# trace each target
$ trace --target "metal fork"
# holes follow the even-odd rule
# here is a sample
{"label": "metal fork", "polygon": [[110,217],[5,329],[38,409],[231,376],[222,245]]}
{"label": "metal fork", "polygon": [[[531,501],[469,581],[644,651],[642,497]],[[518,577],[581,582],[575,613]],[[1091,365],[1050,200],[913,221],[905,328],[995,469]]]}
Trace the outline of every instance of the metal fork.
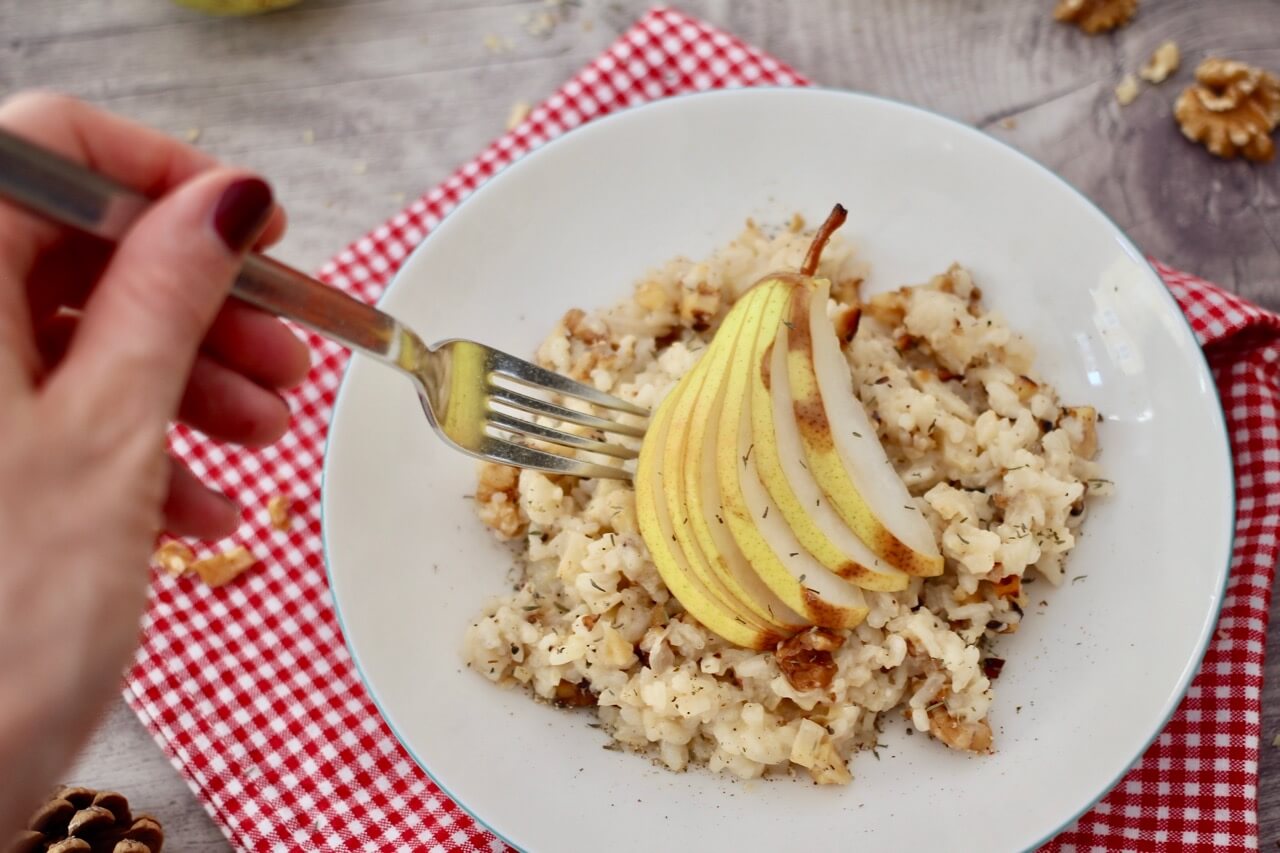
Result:
{"label": "metal fork", "polygon": [[[428,347],[416,333],[386,313],[261,254],[247,255],[231,295],[272,314],[289,319],[345,346],[401,370],[413,380],[429,423],[450,445],[474,457],[509,465],[583,477],[630,479],[632,474],[615,461],[637,457],[638,451],[607,439],[611,436],[643,437],[647,410],[485,345],[465,340],[447,340]],[[0,196],[48,219],[117,242],[153,201],[84,167],[0,129]],[[524,444],[527,439],[574,451],[610,457],[611,465],[580,459]],[[572,401],[598,406],[614,415],[611,419],[569,407]],[[565,405],[536,395],[539,391],[564,398]],[[583,427],[593,434],[583,435],[566,425]]]}

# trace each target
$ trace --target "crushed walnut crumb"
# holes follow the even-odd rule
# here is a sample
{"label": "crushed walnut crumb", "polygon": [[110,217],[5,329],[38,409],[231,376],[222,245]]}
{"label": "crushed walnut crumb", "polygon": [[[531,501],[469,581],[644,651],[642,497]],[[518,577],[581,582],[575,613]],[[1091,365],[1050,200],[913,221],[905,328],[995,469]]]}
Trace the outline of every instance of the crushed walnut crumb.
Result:
{"label": "crushed walnut crumb", "polygon": [[231,582],[255,564],[257,560],[245,546],[237,546],[221,553],[197,560],[190,565],[190,570],[196,573],[207,586],[216,588]]}
{"label": "crushed walnut crumb", "polygon": [[267,506],[269,521],[273,528],[283,531],[288,530],[291,524],[290,503],[288,497],[282,494],[277,494],[269,499]]}
{"label": "crushed walnut crumb", "polygon": [[1110,31],[1127,24],[1137,12],[1138,0],[1059,0],[1053,14],[1056,20],[1074,24],[1086,33],[1092,35]]}
{"label": "crushed walnut crumb", "polygon": [[524,101],[517,101],[510,108],[505,125],[506,130],[510,131],[515,129],[527,119],[531,111],[531,107],[529,103]]}
{"label": "crushed walnut crumb", "polygon": [[527,520],[520,514],[518,496],[519,470],[513,467],[485,462],[480,465],[477,489],[475,496],[479,517],[483,523],[504,539],[515,539],[523,533],[527,526]]}
{"label": "crushed walnut crumb", "polygon": [[1158,84],[1163,82],[1177,70],[1180,64],[1180,49],[1175,41],[1166,41],[1159,46],[1139,71],[1139,76],[1144,80],[1153,84]]}
{"label": "crushed walnut crumb", "polygon": [[931,709],[928,714],[931,733],[948,746],[954,749],[972,752],[986,752],[990,750],[992,742],[992,730],[985,719],[977,722],[958,720],[949,713],[944,706],[940,705]]}
{"label": "crushed walnut crumb", "polygon": [[196,558],[191,548],[184,543],[176,540],[171,540],[164,543],[157,548],[152,557],[152,562],[173,576],[180,576],[186,573]]}
{"label": "crushed walnut crumb", "polygon": [[1138,97],[1141,92],[1139,81],[1133,74],[1126,74],[1115,88],[1114,92],[1117,102],[1122,106],[1127,106],[1133,102]]}

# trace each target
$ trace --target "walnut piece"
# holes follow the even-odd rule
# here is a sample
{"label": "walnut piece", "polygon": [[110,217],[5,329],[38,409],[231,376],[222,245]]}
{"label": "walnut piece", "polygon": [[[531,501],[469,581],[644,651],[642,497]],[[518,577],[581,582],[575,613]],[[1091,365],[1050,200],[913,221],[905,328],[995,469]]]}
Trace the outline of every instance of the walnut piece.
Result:
{"label": "walnut piece", "polygon": [[237,546],[231,549],[218,554],[195,561],[191,565],[191,569],[198,574],[208,587],[217,588],[230,582],[255,564],[257,560],[245,546]]}
{"label": "walnut piece", "polygon": [[553,703],[560,707],[591,707],[597,705],[597,696],[591,692],[589,685],[585,683],[577,683],[562,679],[557,685],[554,692]]}
{"label": "walnut piece", "polygon": [[830,686],[837,669],[832,653],[843,645],[844,639],[837,634],[823,628],[813,628],[780,643],[774,652],[779,668],[790,684],[799,691],[825,689]]}
{"label": "walnut piece", "polygon": [[1138,97],[1141,92],[1140,85],[1137,78],[1132,74],[1126,74],[1125,76],[1115,88],[1114,92],[1117,102],[1122,106],[1127,106],[1133,102]]}
{"label": "walnut piece", "polygon": [[608,338],[608,330],[603,321],[598,318],[589,317],[582,309],[574,308],[566,312],[561,323],[569,337],[591,346]]}
{"label": "walnut piece", "polygon": [[186,574],[195,558],[194,552],[185,544],[176,540],[170,540],[159,546],[152,556],[152,562],[175,577]]}
{"label": "walnut piece", "polygon": [[1162,83],[1177,70],[1180,64],[1180,52],[1176,42],[1166,41],[1155,50],[1147,62],[1139,71],[1139,75],[1142,79],[1154,84]]}
{"label": "walnut piece", "polygon": [[1229,159],[1239,156],[1258,162],[1270,161],[1276,151],[1270,135],[1280,121],[1280,77],[1242,62],[1208,57],[1196,70],[1196,84],[1187,88],[1178,98],[1173,112],[1185,137],[1201,143],[1214,155]]}
{"label": "walnut piece", "polygon": [[527,119],[531,111],[531,107],[526,101],[517,101],[511,106],[505,126],[506,130],[510,131],[515,129]]}
{"label": "walnut piece", "polygon": [[482,463],[479,469],[478,483],[475,497],[479,517],[483,523],[492,529],[503,539],[514,539],[521,535],[527,525],[519,510],[518,492],[519,470],[513,467],[490,463]]}
{"label": "walnut piece", "polygon": [[658,281],[647,281],[637,287],[633,301],[648,312],[666,311],[673,310],[672,298]]}
{"label": "walnut piece", "polygon": [[683,287],[680,292],[679,312],[681,324],[686,327],[701,331],[710,327],[711,322],[721,307],[721,291],[707,282],[700,282],[692,287]]}
{"label": "walnut piece", "polygon": [[1019,600],[1022,594],[1022,586],[1021,577],[1017,575],[1007,575],[992,583],[993,591],[997,597],[1016,601]]}
{"label": "walnut piece", "polygon": [[1054,12],[1055,19],[1061,22],[1073,23],[1086,33],[1092,35],[1113,30],[1128,23],[1137,11],[1138,0],[1059,0]]}
{"label": "walnut piece", "polygon": [[928,714],[931,732],[941,741],[950,748],[969,752],[988,752],[992,743],[992,732],[988,723],[984,720],[972,722],[958,720],[949,713],[944,706],[936,706]]}
{"label": "walnut piece", "polygon": [[846,306],[857,307],[860,303],[860,288],[863,281],[862,277],[851,277],[833,281],[831,287],[831,298],[837,302]]}
{"label": "walnut piece", "polygon": [[290,527],[291,519],[289,508],[290,502],[287,496],[279,494],[270,498],[267,505],[267,509],[270,523],[273,528],[283,531]]}

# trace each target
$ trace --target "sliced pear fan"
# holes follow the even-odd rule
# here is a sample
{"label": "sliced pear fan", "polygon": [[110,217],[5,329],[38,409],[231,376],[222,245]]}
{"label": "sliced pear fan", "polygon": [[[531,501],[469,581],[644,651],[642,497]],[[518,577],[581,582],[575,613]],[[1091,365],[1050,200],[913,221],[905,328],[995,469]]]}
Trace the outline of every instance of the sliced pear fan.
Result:
{"label": "sliced pear fan", "polygon": [[812,278],[825,243],[844,218],[839,205],[816,235],[799,273],[774,273],[757,284],[733,306],[703,357],[657,408],[645,437],[635,475],[637,513],[642,534],[662,578],[687,611],[711,631],[737,645],[764,650],[810,625],[841,630],[857,626],[869,613],[864,590],[892,592],[907,588],[912,576],[938,574],[943,562],[928,524],[893,469],[853,389],[850,371],[826,312],[829,282]]}

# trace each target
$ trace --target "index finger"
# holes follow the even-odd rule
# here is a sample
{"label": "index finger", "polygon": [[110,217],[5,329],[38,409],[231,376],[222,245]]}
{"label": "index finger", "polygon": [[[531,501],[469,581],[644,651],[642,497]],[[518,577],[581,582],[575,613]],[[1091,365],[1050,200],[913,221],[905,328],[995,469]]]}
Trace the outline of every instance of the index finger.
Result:
{"label": "index finger", "polygon": [[[0,105],[0,125],[42,146],[85,165],[142,192],[155,195],[214,165],[213,158],[158,132],[132,124],[67,96],[35,92],[16,95]],[[65,233],[63,229],[16,207],[0,204],[0,387],[8,390],[30,384],[40,364],[30,324],[31,316],[24,286],[39,257]]]}
{"label": "index finger", "polygon": [[[214,157],[152,128],[140,125],[65,95],[40,91],[20,93],[0,104],[0,126],[150,197],[158,197],[198,174],[220,164]],[[22,280],[40,251],[49,247],[62,234],[62,227],[42,221],[24,211],[0,205],[0,233],[7,234],[4,272]],[[283,212],[277,208],[263,235],[266,242],[277,240],[284,227]]]}

